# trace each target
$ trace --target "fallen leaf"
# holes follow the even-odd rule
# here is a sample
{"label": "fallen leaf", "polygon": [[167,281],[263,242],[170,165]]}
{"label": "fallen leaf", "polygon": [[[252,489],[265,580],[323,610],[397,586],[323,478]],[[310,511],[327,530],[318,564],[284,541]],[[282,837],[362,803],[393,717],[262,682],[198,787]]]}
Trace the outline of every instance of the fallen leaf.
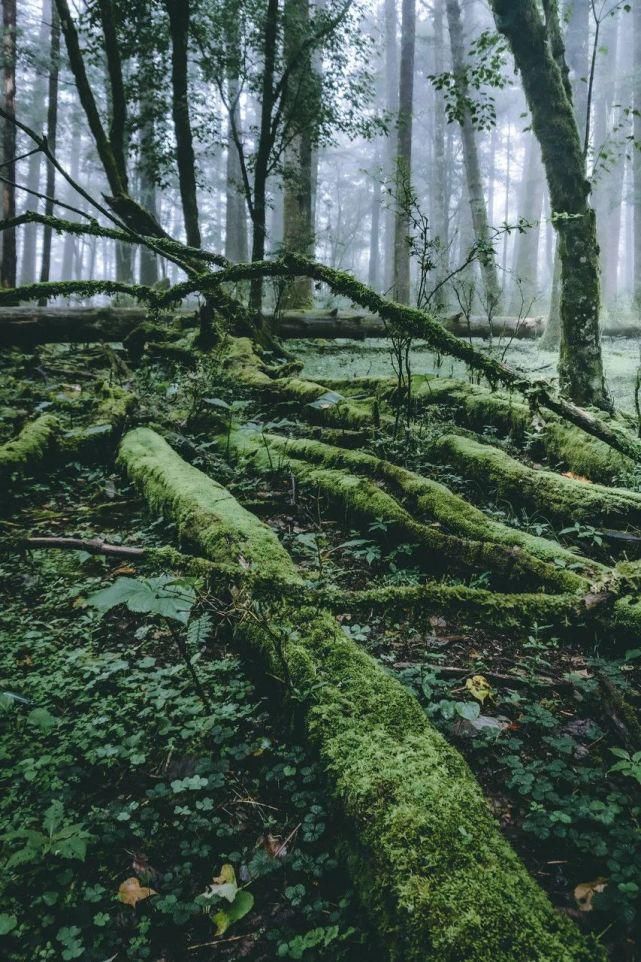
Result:
{"label": "fallen leaf", "polygon": [[562,476],[569,478],[573,480],[589,484],[593,483],[587,477],[577,474],[571,471],[561,472]]}
{"label": "fallen leaf", "polygon": [[595,895],[603,892],[607,884],[607,878],[599,877],[595,880],[577,885],[574,890],[574,896],[579,908],[583,912],[588,912],[593,910],[592,901]]}
{"label": "fallen leaf", "polygon": [[492,690],[491,686],[485,677],[481,675],[474,675],[466,680],[465,687],[475,699],[482,703],[492,694]]}
{"label": "fallen leaf", "polygon": [[271,833],[267,833],[262,840],[263,847],[270,856],[274,858],[285,858],[288,852],[286,842],[285,843],[278,837],[273,836]]}
{"label": "fallen leaf", "polygon": [[158,893],[152,888],[141,886],[137,877],[130,877],[120,884],[118,891],[118,899],[125,904],[135,907],[139,901],[142,901]]}

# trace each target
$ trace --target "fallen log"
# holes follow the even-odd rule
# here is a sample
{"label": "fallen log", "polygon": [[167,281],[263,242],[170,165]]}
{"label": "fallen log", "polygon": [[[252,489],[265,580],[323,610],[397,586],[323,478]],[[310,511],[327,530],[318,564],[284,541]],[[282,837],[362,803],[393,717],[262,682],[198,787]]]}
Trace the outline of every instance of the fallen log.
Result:
{"label": "fallen log", "polygon": [[144,307],[115,308],[109,307],[50,307],[44,308],[26,307],[0,309],[0,347],[16,347],[27,350],[45,343],[86,343],[96,341],[121,341],[148,317],[148,309]]}
{"label": "fallen log", "polygon": [[484,316],[472,315],[468,320],[461,312],[443,320],[443,326],[451,333],[459,337],[497,338],[534,339],[543,333],[545,326],[544,317],[539,317],[494,316],[491,320]]}
{"label": "fallen log", "polygon": [[[434,962],[468,959],[477,962],[510,962],[535,958],[540,962],[598,962],[605,954],[592,939],[584,939],[570,920],[556,912],[499,831],[477,782],[462,757],[432,726],[415,698],[339,628],[331,613],[318,607],[303,607],[283,600],[239,610],[236,625],[238,638],[265,659],[271,673],[282,680],[305,721],[308,738],[327,773],[329,789],[345,820],[349,870],[389,957],[410,962],[428,957]],[[124,436],[119,461],[154,510],[176,523],[181,537],[198,545],[211,561],[234,562],[246,570],[258,570],[304,587],[294,564],[270,528],[243,508],[229,491],[183,461],[154,431],[139,429]]]}

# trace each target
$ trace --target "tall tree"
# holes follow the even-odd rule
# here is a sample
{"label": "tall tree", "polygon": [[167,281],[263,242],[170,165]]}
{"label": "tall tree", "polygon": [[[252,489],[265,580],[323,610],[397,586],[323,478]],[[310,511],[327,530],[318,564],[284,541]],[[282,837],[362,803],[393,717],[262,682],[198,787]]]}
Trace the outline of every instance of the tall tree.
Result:
{"label": "tall tree", "polygon": [[518,202],[518,220],[525,221],[528,226],[522,231],[517,232],[515,239],[512,274],[511,296],[508,307],[508,313],[518,316],[536,295],[538,271],[538,256],[541,218],[544,195],[544,179],[539,146],[534,136],[529,136],[527,141]]}
{"label": "tall tree", "polygon": [[[398,44],[397,36],[398,16],[396,0],[384,0],[384,24],[385,38],[384,42],[385,56],[385,107],[389,116],[394,118],[398,117],[399,73]],[[384,228],[384,259],[385,269],[384,284],[387,291],[391,290],[393,285],[395,225],[395,213],[393,204],[387,204]],[[395,183],[397,148],[397,133],[396,124],[392,124],[387,136],[385,145],[384,178],[389,191]]]}
{"label": "tall tree", "polygon": [[[464,163],[468,196],[475,237],[483,249],[480,261],[487,302],[495,308],[500,298],[500,291],[495,260],[490,243],[490,233],[475,130],[472,118],[468,109],[464,108],[460,121]],[[460,92],[460,100],[464,105],[468,100],[468,91],[463,30],[459,0],[446,0],[446,6],[452,58],[452,67]]]}
{"label": "tall tree", "polygon": [[[558,237],[561,266],[561,337],[559,373],[561,390],[578,404],[593,404],[608,409],[611,405],[604,379],[599,329],[599,270],[595,215],[589,204],[590,185],[586,178],[585,158],[571,98],[571,90],[564,75],[562,51],[552,51],[550,32],[542,18],[536,0],[491,0],[498,30],[506,36],[512,50],[532,116],[533,128],[541,147]],[[549,12],[555,0],[546,0],[546,8]]]}
{"label": "tall tree", "polygon": [[395,187],[396,203],[394,245],[394,277],[393,298],[401,303],[410,303],[410,250],[408,240],[410,229],[410,221],[412,190],[412,142],[414,73],[416,26],[416,0],[403,0],[402,5],[398,125]]}
{"label": "tall tree", "polygon": [[[283,248],[311,257],[314,252],[314,225],[312,221],[312,169],[313,133],[311,123],[307,122],[297,131],[286,148],[284,159]],[[291,64],[295,64],[298,71],[312,73],[313,69],[311,53],[296,63],[301,40],[309,35],[310,11],[309,0],[285,0],[284,11],[284,41],[285,69]],[[292,308],[303,308],[311,306],[313,299],[313,286],[311,278],[300,277],[293,280],[286,291],[285,306]]]}
{"label": "tall tree", "polygon": [[[634,240],[633,253],[633,274],[634,282],[633,299],[637,311],[641,311],[641,149],[635,149],[633,153],[633,236]],[[633,25],[634,39],[633,62],[633,102],[634,110],[633,131],[634,141],[637,145],[641,144],[641,71],[638,67],[641,63],[641,5],[638,1],[633,4]]]}
{"label": "tall tree", "polygon": [[[3,0],[3,35],[2,40],[3,62],[3,79],[4,109],[8,117],[3,124],[3,167],[4,179],[2,187],[2,211],[4,219],[12,219],[16,213],[15,190],[14,185],[16,177],[16,128],[12,120],[15,116],[16,72],[16,0]],[[17,262],[15,229],[4,231],[2,242],[2,256],[0,264],[0,285],[5,288],[16,287]]]}
{"label": "tall tree", "polygon": [[188,49],[190,26],[190,0],[164,0],[169,17],[172,53],[171,63],[172,97],[172,111],[176,142],[176,157],[186,237],[188,245],[195,247],[201,247],[194,150],[189,107],[188,72]]}
{"label": "tall tree", "polygon": [[[42,130],[46,121],[47,87],[48,72],[41,61],[42,55],[46,56],[51,30],[51,0],[43,0],[41,13],[42,17],[38,37],[38,55],[35,67],[35,74],[31,95],[33,107],[32,122],[35,129]],[[38,225],[33,222],[24,226],[20,268],[20,279],[22,284],[32,284],[37,275],[36,252],[38,229]],[[26,188],[37,193],[40,189],[40,179],[42,163],[42,151],[36,150],[29,156],[26,180]],[[28,205],[31,210],[38,210],[38,199],[31,195]]]}
{"label": "tall tree", "polygon": [[[50,149],[54,154],[56,150],[58,120],[58,98],[60,47],[60,21],[55,7],[52,11],[51,26],[50,59],[48,90],[47,141]],[[52,230],[50,225],[45,225],[43,236],[43,246],[40,279],[42,283],[50,280]],[[54,165],[50,161],[47,165],[45,215],[53,216],[54,210],[55,178],[56,172]],[[39,303],[46,304],[46,298]]]}

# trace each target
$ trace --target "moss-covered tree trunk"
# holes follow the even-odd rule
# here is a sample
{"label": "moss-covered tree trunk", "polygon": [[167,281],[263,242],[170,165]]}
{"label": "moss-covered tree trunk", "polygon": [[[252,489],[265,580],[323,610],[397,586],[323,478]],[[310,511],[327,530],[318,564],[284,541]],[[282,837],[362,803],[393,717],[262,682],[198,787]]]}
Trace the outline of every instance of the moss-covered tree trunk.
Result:
{"label": "moss-covered tree trunk", "polygon": [[491,0],[498,29],[509,41],[532,114],[533,128],[541,146],[558,236],[561,262],[561,336],[559,374],[562,390],[577,403],[609,408],[610,402],[604,382],[599,329],[599,269],[595,214],[588,202],[590,185],[586,178],[585,161],[570,94],[565,83],[560,65],[551,48],[549,35],[535,0]]}

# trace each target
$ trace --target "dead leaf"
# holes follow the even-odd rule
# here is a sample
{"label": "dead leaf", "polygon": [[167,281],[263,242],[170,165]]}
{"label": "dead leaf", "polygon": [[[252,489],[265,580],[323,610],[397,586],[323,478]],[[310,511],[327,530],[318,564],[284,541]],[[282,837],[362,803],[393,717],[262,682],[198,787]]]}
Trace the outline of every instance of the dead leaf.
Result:
{"label": "dead leaf", "polygon": [[138,877],[130,877],[120,884],[118,891],[118,899],[125,904],[135,907],[139,901],[142,901],[158,893],[154,889],[140,885]]}
{"label": "dead leaf", "polygon": [[262,844],[267,854],[274,858],[285,858],[288,852],[287,847],[287,840],[283,843],[280,837],[274,837],[271,833],[267,833],[262,840]]}
{"label": "dead leaf", "polygon": [[571,471],[567,471],[565,472],[561,472],[562,476],[569,478],[573,480],[589,484],[593,483],[587,477],[577,474]]}
{"label": "dead leaf", "polygon": [[607,884],[607,878],[599,877],[595,880],[577,885],[574,890],[574,896],[579,908],[583,912],[588,912],[593,910],[592,901],[595,895],[603,892]]}

